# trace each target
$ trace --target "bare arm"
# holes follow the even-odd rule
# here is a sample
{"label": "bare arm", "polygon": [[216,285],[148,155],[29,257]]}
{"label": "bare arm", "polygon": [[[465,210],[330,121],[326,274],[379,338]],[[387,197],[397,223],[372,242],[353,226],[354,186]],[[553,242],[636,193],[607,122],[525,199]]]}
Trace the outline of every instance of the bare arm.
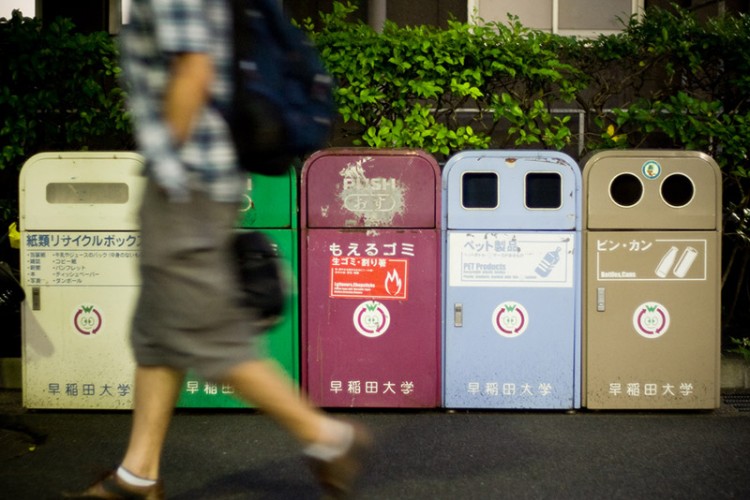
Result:
{"label": "bare arm", "polygon": [[208,99],[210,86],[214,77],[213,63],[210,55],[203,53],[186,53],[175,56],[172,62],[170,79],[164,101],[164,117],[177,143],[181,144],[186,141],[192,131],[193,126]]}

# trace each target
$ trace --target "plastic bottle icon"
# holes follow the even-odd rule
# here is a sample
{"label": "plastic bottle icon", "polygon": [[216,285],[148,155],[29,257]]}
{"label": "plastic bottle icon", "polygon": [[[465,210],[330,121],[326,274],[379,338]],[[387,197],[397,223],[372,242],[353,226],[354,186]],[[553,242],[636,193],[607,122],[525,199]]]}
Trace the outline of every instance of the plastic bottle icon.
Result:
{"label": "plastic bottle icon", "polygon": [[668,274],[675,262],[678,250],[678,247],[672,246],[662,258],[660,262],[655,271],[656,275],[661,278],[665,278]]}
{"label": "plastic bottle icon", "polygon": [[551,272],[559,261],[560,259],[560,255],[561,247],[557,247],[554,251],[547,252],[543,258],[536,267],[535,271],[539,276],[543,277],[547,277]]}

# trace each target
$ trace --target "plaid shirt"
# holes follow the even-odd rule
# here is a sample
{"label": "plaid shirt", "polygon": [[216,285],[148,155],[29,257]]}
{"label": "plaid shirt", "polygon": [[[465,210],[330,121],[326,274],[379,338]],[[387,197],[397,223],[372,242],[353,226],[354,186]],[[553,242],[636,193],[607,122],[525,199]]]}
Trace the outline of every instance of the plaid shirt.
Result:
{"label": "plaid shirt", "polygon": [[[146,160],[147,175],[168,192],[171,201],[188,201],[191,188],[206,192],[216,201],[238,201],[246,185],[236,165],[236,157],[227,126],[219,110],[231,105],[231,13],[228,0],[132,0],[130,22],[122,32],[122,68],[127,83],[129,105],[134,121],[137,143]],[[210,99],[195,125],[190,138],[180,146],[175,145],[162,113],[171,59],[175,54],[186,53],[210,53],[214,63],[215,77],[210,90]]]}

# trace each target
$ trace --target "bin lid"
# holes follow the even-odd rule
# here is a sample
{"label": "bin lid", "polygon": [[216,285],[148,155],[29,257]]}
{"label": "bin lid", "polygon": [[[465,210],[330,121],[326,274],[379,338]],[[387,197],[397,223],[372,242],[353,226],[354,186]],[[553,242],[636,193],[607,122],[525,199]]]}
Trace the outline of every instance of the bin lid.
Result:
{"label": "bin lid", "polygon": [[565,153],[551,151],[490,150],[463,151],[448,160],[443,172],[444,206],[444,226],[450,229],[487,230],[581,230],[581,179],[580,170],[576,162]]}
{"label": "bin lid", "polygon": [[440,201],[440,171],[436,160],[428,153],[418,150],[395,149],[391,150],[361,148],[325,150],[315,154],[305,163],[302,173],[302,227],[319,228],[435,228],[439,226]]}
{"label": "bin lid", "polygon": [[585,161],[583,174],[584,180],[585,225],[588,229],[695,230],[714,230],[721,227],[721,174],[718,166],[713,159],[704,153],[693,151],[649,150],[621,151],[601,151]]}
{"label": "bin lid", "polygon": [[280,228],[297,228],[297,196],[296,171],[292,169],[285,175],[279,176],[268,176],[257,174],[250,174],[247,179],[247,188],[240,209],[240,215],[237,226],[241,228],[263,228],[267,229]]}
{"label": "bin lid", "polygon": [[37,154],[29,159],[22,167],[19,178],[19,210],[21,230],[135,230],[139,229],[138,212],[146,180],[143,174],[143,158],[135,152],[55,152]]}

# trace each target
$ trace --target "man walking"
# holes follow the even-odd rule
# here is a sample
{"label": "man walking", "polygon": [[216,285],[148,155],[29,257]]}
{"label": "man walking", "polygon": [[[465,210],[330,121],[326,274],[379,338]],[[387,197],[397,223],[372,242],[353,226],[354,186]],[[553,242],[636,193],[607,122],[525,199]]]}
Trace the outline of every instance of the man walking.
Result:
{"label": "man walking", "polygon": [[130,23],[122,33],[123,67],[139,147],[145,158],[148,181],[141,209],[141,291],[132,326],[132,344],[136,361],[134,412],[129,444],[119,467],[81,493],[67,496],[81,498],[164,498],[160,472],[160,459],[173,410],[186,370],[191,369],[209,381],[232,385],[241,397],[255,404],[293,434],[301,443],[317,477],[328,494],[346,496],[360,471],[360,454],[371,444],[368,432],[361,427],[329,417],[297,394],[292,383],[274,362],[261,356],[258,335],[264,328],[257,311],[240,306],[240,292],[231,258],[233,228],[246,184],[238,168],[228,129],[221,112],[231,103],[231,0],[132,0]]}

